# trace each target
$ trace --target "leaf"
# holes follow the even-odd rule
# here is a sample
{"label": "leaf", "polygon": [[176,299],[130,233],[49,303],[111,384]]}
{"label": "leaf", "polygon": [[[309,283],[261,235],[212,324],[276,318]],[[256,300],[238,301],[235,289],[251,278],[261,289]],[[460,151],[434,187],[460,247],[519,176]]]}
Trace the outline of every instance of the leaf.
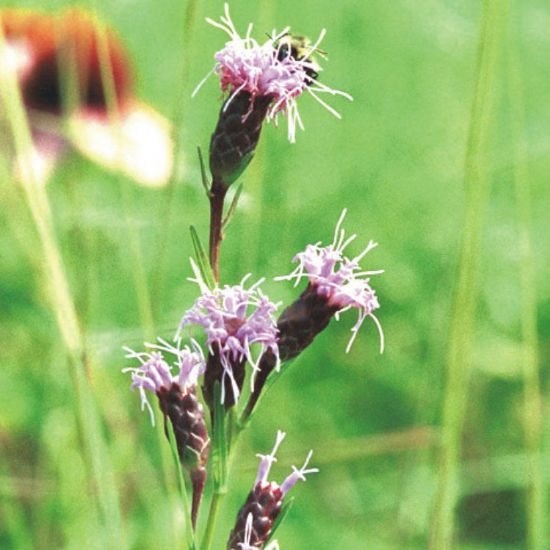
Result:
{"label": "leaf", "polygon": [[225,417],[226,419],[225,408],[221,401],[221,386],[219,381],[215,381],[213,403],[214,409],[212,458],[213,468],[213,474],[215,489],[218,492],[223,492],[226,486],[228,450],[226,428]]}
{"label": "leaf", "polygon": [[190,229],[196,261],[200,271],[200,273],[205,284],[211,289],[215,288],[216,286],[214,275],[209,262],[208,257],[201,242],[195,227],[191,224]]}
{"label": "leaf", "polygon": [[266,544],[272,539],[276,531],[288,514],[294,503],[294,496],[284,502],[280,513],[274,522],[272,530],[266,542]]}
{"label": "leaf", "polygon": [[199,158],[200,167],[201,173],[201,180],[204,188],[206,192],[207,197],[210,197],[210,183],[207,174],[205,165],[204,160],[200,146],[197,146],[197,150]]}
{"label": "leaf", "polygon": [[225,229],[230,222],[236,210],[240,196],[242,192],[243,188],[242,182],[238,187],[233,197],[232,201],[225,218],[222,223],[222,229]]}
{"label": "leaf", "polygon": [[191,513],[191,509],[188,498],[181,463],[179,459],[179,454],[177,449],[177,445],[173,427],[171,422],[167,422],[165,425],[165,431],[168,437],[171,449],[172,458],[173,458],[177,473],[178,488],[183,505],[186,525],[185,526],[185,531],[189,550],[195,550],[196,546],[194,538],[194,533],[192,528]]}

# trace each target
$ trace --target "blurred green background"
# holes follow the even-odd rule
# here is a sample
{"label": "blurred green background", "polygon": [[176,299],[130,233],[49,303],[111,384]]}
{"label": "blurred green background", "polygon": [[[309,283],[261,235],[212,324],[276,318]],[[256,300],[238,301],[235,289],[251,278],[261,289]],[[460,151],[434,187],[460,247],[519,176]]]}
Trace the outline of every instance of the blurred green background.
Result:
{"label": "blurred green background", "polygon": [[[270,450],[277,428],[288,433],[272,475],[280,481],[311,447],[320,473],[295,489],[296,503],[276,536],[283,549],[427,548],[430,535],[446,392],[448,342],[465,216],[465,158],[476,80],[476,59],[482,16],[481,1],[267,1],[231,3],[232,14],[239,31],[254,20],[257,37],[288,24],[298,33],[315,37],[323,26],[329,30],[322,47],[330,54],[321,81],[353,94],[354,103],[336,97],[330,102],[344,117],[338,121],[307,96],[299,104],[306,130],[290,145],[284,127],[266,126],[256,158],[244,176],[245,193],[222,247],[222,280],[234,284],[246,273],[267,277],[266,293],[288,304],[297,294],[289,283],[273,282],[272,277],[290,272],[292,256],[310,242],[329,241],[342,208],[349,208],[345,227],[359,236],[350,251],[358,253],[370,238],[380,243],[364,262],[367,268],[387,270],[373,281],[382,306],[379,315],[386,337],[386,353],[379,355],[376,329],[367,321],[348,356],[344,352],[354,314],[333,323],[273,387],[241,440],[218,528],[216,548],[221,548],[255,476],[256,453]],[[151,332],[168,338],[198,290],[189,282],[190,223],[206,238],[209,218],[195,155],[196,144],[206,149],[220,108],[220,89],[212,78],[192,101],[189,93],[212,66],[212,54],[224,44],[226,36],[203,21],[222,14],[223,2],[197,1],[195,17],[184,33],[188,2],[169,0],[130,0],[95,4],[103,19],[119,31],[136,64],[138,94],[172,120],[181,107],[184,176],[174,186],[170,215],[165,214],[170,191],[143,189],[73,154],[64,160],[48,187],[56,231],[92,365],[92,391],[97,403],[122,515],[123,548],[175,548],[173,526],[178,507],[164,488],[158,432],[139,409],[139,395],[130,392],[122,345],[138,348]],[[471,366],[464,419],[454,541],[456,548],[527,548],[528,488],[533,479],[528,460],[536,448],[525,442],[526,387],[537,392],[537,375],[524,368],[525,346],[536,347],[538,338],[522,333],[521,315],[537,315],[542,406],[548,406],[549,278],[542,276],[550,243],[548,216],[550,11],[546,0],[515,1],[498,44],[500,55],[492,87],[494,106],[487,120],[487,153],[483,161],[491,191],[481,222],[471,353],[463,356]],[[98,488],[88,482],[83,433],[79,430],[71,371],[44,285],[41,251],[27,207],[11,181],[1,182],[0,379],[0,548],[105,548],[102,521],[94,500]],[[522,280],[521,223],[529,224],[537,282]],[[519,163],[523,186],[530,185],[532,211],[523,219],[515,189]],[[0,5],[58,10],[71,2],[18,0]],[[548,422],[543,422],[542,472],[549,477]],[[514,69],[524,96],[512,93]],[[533,481],[545,497],[544,479]]]}

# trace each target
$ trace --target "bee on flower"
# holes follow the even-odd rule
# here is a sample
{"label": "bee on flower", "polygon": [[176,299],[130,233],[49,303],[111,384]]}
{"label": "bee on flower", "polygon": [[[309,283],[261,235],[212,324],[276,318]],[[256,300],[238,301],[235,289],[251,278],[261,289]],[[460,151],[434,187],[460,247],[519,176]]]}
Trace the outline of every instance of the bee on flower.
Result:
{"label": "bee on flower", "polygon": [[313,57],[326,33],[324,29],[315,43],[311,44],[308,40],[290,35],[288,27],[278,34],[275,30],[262,45],[252,37],[252,23],[248,27],[246,34],[241,36],[231,20],[228,4],[225,4],[225,13],[218,22],[208,18],[207,22],[226,33],[230,37],[223,48],[215,54],[216,65],[197,87],[194,96],[211,74],[216,74],[220,80],[221,89],[228,96],[222,107],[216,129],[212,135],[210,147],[210,166],[213,177],[229,184],[235,180],[250,162],[259,138],[263,120],[278,122],[279,115],[286,116],[288,123],[288,139],[295,143],[297,128],[304,129],[297,102],[298,98],[305,93],[310,95],[332,114],[339,118],[340,114],[321,98],[320,94],[339,95],[351,100],[351,96],[344,92],[333,89],[320,82],[317,77],[322,69]]}

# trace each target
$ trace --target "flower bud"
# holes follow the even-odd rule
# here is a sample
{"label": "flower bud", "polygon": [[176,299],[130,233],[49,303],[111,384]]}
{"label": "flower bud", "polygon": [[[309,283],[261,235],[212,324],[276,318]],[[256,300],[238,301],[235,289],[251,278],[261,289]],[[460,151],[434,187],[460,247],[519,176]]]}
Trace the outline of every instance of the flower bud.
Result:
{"label": "flower bud", "polygon": [[262,96],[253,98],[249,92],[243,91],[234,97],[227,99],[221,109],[216,128],[211,138],[209,162],[212,175],[215,180],[229,185],[235,181],[248,165],[252,158],[260,136],[261,128],[271,102],[271,96]]}

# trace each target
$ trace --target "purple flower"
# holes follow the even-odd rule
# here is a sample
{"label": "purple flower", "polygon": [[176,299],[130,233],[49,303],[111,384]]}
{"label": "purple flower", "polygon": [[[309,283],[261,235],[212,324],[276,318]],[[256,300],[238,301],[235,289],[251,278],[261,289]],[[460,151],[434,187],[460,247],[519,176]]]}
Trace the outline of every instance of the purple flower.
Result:
{"label": "purple flower", "polygon": [[[244,286],[250,274],[244,277],[239,285],[210,289],[204,285],[197,272],[197,279],[191,279],[200,285],[202,294],[182,318],[178,329],[177,338],[185,327],[194,324],[202,326],[206,337],[206,343],[211,355],[219,355],[223,372],[222,382],[228,377],[236,400],[240,391],[233,374],[233,364],[248,361],[253,369],[251,384],[253,388],[255,374],[258,369],[258,364],[265,351],[270,350],[278,359],[277,330],[274,314],[280,304],[273,303],[260,291],[259,286],[265,279],[260,280],[247,289]],[[252,349],[253,345],[259,347],[259,352],[255,358]],[[225,384],[222,383],[222,404],[225,398]]]}
{"label": "purple flower", "polygon": [[267,120],[274,120],[276,125],[279,112],[288,117],[288,137],[291,142],[295,141],[296,127],[304,128],[298,110],[296,99],[306,91],[335,116],[340,118],[339,114],[316,94],[325,93],[344,96],[351,101],[351,96],[343,92],[332,89],[314,79],[310,74],[319,71],[320,67],[311,60],[311,55],[316,51],[326,32],[322,31],[316,43],[312,45],[304,56],[297,59],[290,55],[280,56],[278,41],[289,33],[288,27],[279,33],[273,32],[272,37],[261,45],[251,37],[252,24],[249,25],[245,36],[241,38],[230,17],[228,4],[225,3],[225,16],[220,17],[221,23],[207,17],[207,22],[227,33],[230,38],[223,49],[215,54],[216,65],[197,87],[193,94],[194,96],[213,72],[220,77],[222,91],[230,93],[230,99],[225,105],[226,110],[233,98],[243,91],[251,94],[252,100],[256,97],[272,97],[271,104],[267,114]]}
{"label": "purple flower", "polygon": [[[141,398],[141,410],[148,409],[154,426],[154,414],[146,394],[146,390],[158,395],[161,390],[169,391],[175,383],[184,394],[188,389],[196,386],[198,377],[204,373],[205,367],[205,360],[200,346],[192,339],[192,351],[188,346],[180,347],[181,342],[178,338],[176,347],[159,338],[159,344],[145,344],[146,347],[154,351],[137,352],[129,348],[124,348],[127,353],[126,357],[137,359],[141,366],[125,368],[122,372],[132,372],[131,388],[139,390]],[[172,366],[164,358],[163,352],[172,354],[176,358]],[[178,370],[176,374],[171,373],[174,365]]]}
{"label": "purple flower", "polygon": [[344,249],[358,236],[354,234],[346,239],[345,231],[341,227],[347,211],[345,208],[336,226],[333,242],[327,246],[321,246],[320,242],[312,245],[308,245],[304,251],[299,253],[293,258],[293,262],[298,263],[298,267],[289,275],[275,278],[279,280],[287,280],[296,279],[295,287],[304,276],[308,279],[310,285],[318,295],[326,299],[329,306],[338,306],[337,320],[339,313],[355,307],[358,311],[358,319],[352,330],[352,335],[345,351],[349,351],[362,324],[367,317],[372,318],[379,331],[380,336],[381,352],[384,346],[383,332],[380,324],[373,312],[380,307],[376,294],[369,284],[369,276],[382,273],[384,270],[368,271],[361,270],[359,263],[371,249],[378,245],[371,240],[365,249],[357,256],[351,259],[344,255]]}
{"label": "purple flower", "polygon": [[[251,511],[247,517],[245,527],[244,538],[244,542],[236,543],[240,550],[258,550],[261,546],[251,544],[253,533],[253,515]],[[279,550],[279,546],[276,540],[270,543],[264,550]]]}
{"label": "purple flower", "polygon": [[278,430],[276,441],[273,449],[269,455],[259,455],[260,463],[255,483],[244,504],[239,511],[234,528],[229,537],[228,548],[236,550],[247,550],[261,548],[269,539],[275,523],[281,512],[284,498],[299,480],[305,481],[307,474],[318,472],[318,468],[307,468],[312,455],[312,450],[308,454],[306,460],[301,468],[292,467],[293,471],[280,485],[275,482],[267,481],[272,464],[276,461],[275,454],[286,434]]}

